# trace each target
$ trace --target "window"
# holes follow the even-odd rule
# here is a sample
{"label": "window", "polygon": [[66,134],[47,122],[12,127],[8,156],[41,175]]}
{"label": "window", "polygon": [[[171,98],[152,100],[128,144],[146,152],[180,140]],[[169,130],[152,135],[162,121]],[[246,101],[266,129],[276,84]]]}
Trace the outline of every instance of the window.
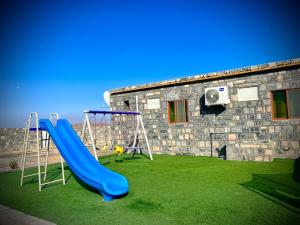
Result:
{"label": "window", "polygon": [[168,115],[169,123],[183,123],[188,122],[188,113],[187,100],[177,100],[179,101],[174,101],[168,102]]}
{"label": "window", "polygon": [[300,99],[300,88],[296,89],[284,90],[281,90],[272,92],[272,98],[273,118],[276,119],[287,119],[300,118],[300,103],[299,105]]}
{"label": "window", "polygon": [[130,111],[130,105],[128,100],[124,101],[124,111]]}

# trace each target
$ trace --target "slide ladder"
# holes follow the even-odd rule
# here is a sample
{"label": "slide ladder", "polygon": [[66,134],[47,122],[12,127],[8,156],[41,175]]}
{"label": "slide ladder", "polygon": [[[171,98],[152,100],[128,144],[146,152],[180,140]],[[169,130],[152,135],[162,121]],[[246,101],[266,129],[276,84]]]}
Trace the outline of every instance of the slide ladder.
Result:
{"label": "slide ladder", "polygon": [[[48,161],[50,146],[50,135],[39,127],[39,121],[37,112],[31,112],[28,119],[26,122],[26,125],[24,137],[24,144],[22,153],[21,164],[21,172],[22,170],[21,177],[20,186],[22,187],[24,182],[24,178],[35,176],[38,176],[39,187],[39,191],[42,191],[42,186],[60,181],[65,185],[64,166],[63,158],[60,155],[62,178],[54,180],[47,181],[47,173]],[[33,166],[37,166],[38,172],[30,174],[25,174],[25,170],[29,167]],[[56,113],[52,113],[50,117],[50,121],[54,123],[55,116],[57,121],[60,116]],[[35,152],[29,151],[29,146],[32,142],[35,146],[36,150]],[[37,160],[33,162],[28,162],[28,158],[34,158]],[[30,135],[31,132],[34,132],[34,135]],[[42,167],[45,169],[42,172]]]}

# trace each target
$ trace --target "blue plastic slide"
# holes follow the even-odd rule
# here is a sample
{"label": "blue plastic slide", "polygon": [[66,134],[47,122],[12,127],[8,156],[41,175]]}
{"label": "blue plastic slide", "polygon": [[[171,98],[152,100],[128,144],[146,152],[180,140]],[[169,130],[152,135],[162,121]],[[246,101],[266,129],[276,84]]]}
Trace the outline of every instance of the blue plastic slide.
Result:
{"label": "blue plastic slide", "polygon": [[127,179],[123,176],[108,169],[103,166],[98,162],[96,160],[82,142],[67,120],[63,119],[58,120],[55,128],[52,124],[49,119],[40,119],[39,124],[40,128],[47,131],[67,164],[75,175],[82,181],[97,190],[103,197],[105,201],[110,201],[116,198],[120,197],[124,195],[128,192],[128,184]]}

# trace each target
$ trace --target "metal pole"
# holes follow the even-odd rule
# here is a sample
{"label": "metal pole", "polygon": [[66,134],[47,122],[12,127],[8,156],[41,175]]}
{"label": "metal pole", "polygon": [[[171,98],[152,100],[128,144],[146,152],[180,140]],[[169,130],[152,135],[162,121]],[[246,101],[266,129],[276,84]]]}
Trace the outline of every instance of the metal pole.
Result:
{"label": "metal pole", "polygon": [[50,135],[47,140],[47,146],[46,157],[45,161],[44,176],[44,182],[46,180],[47,172],[48,160],[50,145]]}
{"label": "metal pole", "polygon": [[[137,122],[136,129],[134,135],[134,139],[132,147],[136,147],[137,135],[138,135],[139,125],[139,116],[138,114],[136,118]],[[138,103],[138,97],[136,94],[136,112],[139,112]]]}
{"label": "metal pole", "polygon": [[81,136],[81,141],[84,143],[85,132],[86,128],[86,116],[88,113],[88,111],[86,110],[84,110],[84,120]]}
{"label": "metal pole", "polygon": [[61,162],[62,173],[63,185],[65,185],[65,180],[64,167],[64,161],[62,157],[63,156],[60,156]]}
{"label": "metal pole", "polygon": [[213,154],[212,156],[213,152],[212,141],[212,137],[213,133],[210,133],[210,139],[211,153],[211,157],[213,157]]}
{"label": "metal pole", "polygon": [[142,118],[142,117],[141,113],[140,115],[138,115],[140,119],[140,122],[142,127],[146,142],[148,150],[150,157],[151,160],[153,160],[152,154],[151,151],[148,140],[144,126]]}
{"label": "metal pole", "polygon": [[24,145],[22,155],[22,170],[20,186],[22,187],[23,183],[24,174],[26,158],[27,150],[28,146],[29,132],[30,125],[31,121],[31,113],[26,123],[25,133],[24,138]]}
{"label": "metal pole", "polygon": [[[50,136],[48,132],[47,135],[47,146],[46,157],[45,161],[44,176],[44,181],[46,180],[47,172],[48,163],[48,159],[50,148]],[[53,126],[53,117],[56,116],[56,120],[60,119],[59,118],[59,117],[58,113],[51,113],[50,118],[50,120]]]}
{"label": "metal pole", "polygon": [[95,159],[98,161],[98,159],[95,145],[92,131],[89,119],[88,118],[88,113],[85,113],[85,118],[88,129],[89,134],[92,146],[92,147],[94,154]]}
{"label": "metal pole", "polygon": [[[64,160],[62,156],[61,155],[60,153],[61,168],[62,172],[62,177],[63,183],[65,186],[65,182],[64,167]],[[56,116],[56,120],[58,120],[60,118],[58,113],[52,113],[50,117],[50,120],[53,125],[53,117]],[[49,138],[49,147],[51,142],[50,141],[50,135]],[[48,162],[48,158],[47,159],[47,164]],[[49,154],[49,150],[48,148],[48,152]],[[48,155],[46,156],[48,157]]]}
{"label": "metal pole", "polygon": [[27,118],[26,123],[24,131],[24,134],[23,147],[21,161],[21,165],[23,165],[24,150],[25,145],[27,138],[26,139],[27,135],[27,130],[28,124],[28,120]]}
{"label": "metal pole", "polygon": [[35,116],[36,128],[36,141],[37,141],[36,143],[38,155],[38,172],[39,186],[39,190],[41,193],[41,175],[40,160],[40,152],[39,137],[39,133],[40,133],[39,129],[39,125],[38,114],[36,112],[32,114],[36,115]]}

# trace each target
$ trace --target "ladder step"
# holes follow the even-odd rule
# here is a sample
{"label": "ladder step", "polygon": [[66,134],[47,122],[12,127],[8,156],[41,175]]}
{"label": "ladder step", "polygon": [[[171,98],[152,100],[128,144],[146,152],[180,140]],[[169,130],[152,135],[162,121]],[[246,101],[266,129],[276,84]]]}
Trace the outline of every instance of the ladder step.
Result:
{"label": "ladder step", "polygon": [[57,179],[59,180],[55,180],[47,182],[41,183],[41,185],[45,185],[57,182],[62,181],[64,180],[62,179]]}
{"label": "ladder step", "polygon": [[51,138],[47,137],[49,138],[41,138],[41,140],[49,140]]}
{"label": "ladder step", "polygon": [[[39,137],[38,140],[41,141],[41,140],[45,141],[51,139],[49,138],[43,138]],[[36,137],[33,138],[35,139],[28,138],[28,141],[36,141]]]}
{"label": "ladder step", "polygon": [[[40,148],[39,152],[42,153],[46,152],[49,150],[42,148]],[[28,153],[39,153],[35,150],[30,150],[28,151],[26,152]]]}
{"label": "ladder step", "polygon": [[[28,151],[27,154],[36,154],[39,152],[35,151]],[[40,154],[46,154],[47,152],[47,150],[40,150]]]}
{"label": "ladder step", "polygon": [[[31,158],[36,157],[39,155],[37,153],[33,153],[31,154],[26,156],[26,158]],[[41,159],[42,158],[46,157],[46,153],[44,154],[40,154]],[[28,154],[28,153],[27,152],[27,154]]]}
{"label": "ladder step", "polygon": [[[33,162],[31,163],[25,163],[25,167],[28,166],[33,166],[33,165],[37,166],[39,164],[37,162]],[[40,164],[45,164],[45,161],[41,161]]]}
{"label": "ladder step", "polygon": [[[28,139],[28,142],[36,142],[38,140],[34,139]],[[43,139],[39,138],[38,141],[48,141],[50,139]]]}
{"label": "ladder step", "polygon": [[[23,176],[24,178],[27,177],[38,175],[39,173],[35,173],[33,174],[25,175]],[[42,172],[39,174],[44,174],[44,172]]]}
{"label": "ladder step", "polygon": [[[28,142],[37,142],[37,140],[35,139],[28,139]],[[40,140],[39,139],[39,141],[40,141]]]}
{"label": "ladder step", "polygon": [[[30,128],[29,131],[36,132],[37,130],[37,128]],[[43,131],[45,129],[38,128],[39,131]]]}

